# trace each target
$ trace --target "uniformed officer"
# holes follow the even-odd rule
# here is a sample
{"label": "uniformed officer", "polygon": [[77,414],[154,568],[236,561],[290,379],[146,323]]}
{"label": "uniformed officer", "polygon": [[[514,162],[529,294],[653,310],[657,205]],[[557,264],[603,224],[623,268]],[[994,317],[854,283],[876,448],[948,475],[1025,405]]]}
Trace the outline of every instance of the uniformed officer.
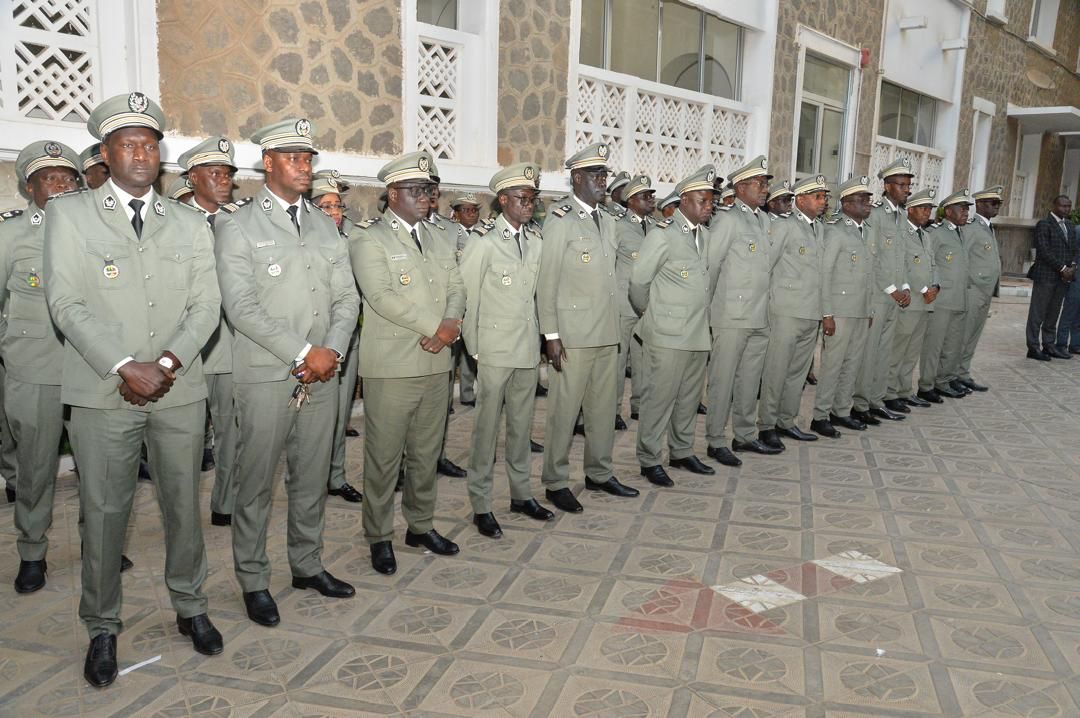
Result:
{"label": "uniformed officer", "polygon": [[684,469],[695,474],[713,475],[716,471],[702,462],[693,452],[697,409],[704,381],[710,343],[708,334],[709,276],[705,262],[709,231],[704,224],[713,212],[713,182],[716,173],[712,165],[706,165],[677,184],[675,190],[681,197],[680,205],[671,220],[666,220],[650,230],[634,263],[629,281],[629,300],[642,317],[636,331],[642,341],[644,361],[635,366],[634,377],[638,381],[639,367],[643,368],[641,411],[636,451],[642,475],[652,484],[663,487],[675,485],[661,464],[665,433],[669,452],[669,466]]}
{"label": "uniformed officer", "polygon": [[735,205],[736,197],[735,188],[730,184],[726,185],[720,193],[719,198],[721,205],[729,207]]}
{"label": "uniformed officer", "polygon": [[[469,192],[458,196],[450,203],[452,210],[452,220],[460,224],[462,228],[468,232],[472,230],[479,220],[480,208],[480,204],[478,199],[474,193]],[[466,233],[466,244],[468,240],[468,236]]]}
{"label": "uniformed officer", "polygon": [[786,217],[791,213],[794,194],[793,193],[790,181],[786,180],[775,180],[769,185],[766,205],[770,218],[775,220],[780,217]]}
{"label": "uniformed officer", "polygon": [[[726,466],[739,466],[742,462],[731,451],[750,451],[763,454],[777,454],[781,450],[765,444],[756,437],[757,399],[769,337],[768,316],[770,274],[770,219],[764,207],[770,176],[765,156],[758,156],[732,174],[729,179],[737,197],[731,208],[716,213],[710,227],[707,258],[710,277],[710,323],[712,330],[712,349],[709,366],[706,430],[709,456]],[[730,450],[726,446],[725,428],[730,413],[734,438]]]}
{"label": "uniformed officer", "polygon": [[[470,232],[479,222],[479,201],[474,193],[469,192],[455,198],[450,205],[452,209],[452,221],[458,223],[464,231],[458,238],[459,245],[456,254],[459,265],[470,236]],[[460,373],[460,384],[459,399],[463,405],[476,406],[476,367],[467,345],[464,350],[456,351],[455,367]],[[464,336],[461,343],[465,343]]]}
{"label": "uniformed officer", "polygon": [[449,346],[457,340],[465,307],[465,294],[452,245],[436,236],[437,226],[423,220],[429,216],[434,189],[428,152],[415,152],[400,157],[384,165],[377,178],[387,186],[387,208],[380,217],[361,223],[350,241],[350,258],[363,297],[365,321],[360,340],[360,372],[364,381],[365,419],[363,527],[370,548],[373,568],[380,573],[393,574],[397,566],[392,547],[394,492],[404,451],[407,468],[401,509],[407,523],[406,546],[422,547],[441,555],[457,554],[458,546],[435,531],[432,520],[436,498],[436,466],[444,438],[452,357]]}
{"label": "uniformed officer", "polygon": [[935,189],[922,189],[909,196],[905,205],[905,221],[896,238],[903,253],[905,265],[904,276],[918,296],[906,307],[901,309],[896,320],[888,374],[888,389],[884,403],[890,410],[902,413],[910,413],[910,407],[929,407],[930,403],[915,396],[912,387],[912,372],[919,360],[930,315],[934,310],[934,302],[939,290],[933,250],[925,230],[935,205]]}
{"label": "uniformed officer", "polygon": [[664,219],[670,219],[679,207],[681,200],[680,196],[673,192],[657,204],[657,208],[661,213]]}
{"label": "uniformed officer", "polygon": [[175,178],[167,187],[164,192],[164,196],[182,203],[191,204],[191,199],[193,195],[193,188],[186,175],[182,175]]}
{"label": "uniformed officer", "polygon": [[461,332],[478,366],[478,388],[468,481],[469,495],[474,514],[473,521],[481,535],[500,538],[503,533],[492,512],[491,497],[494,463],[500,416],[505,415],[506,428],[505,453],[511,496],[510,510],[546,522],[554,515],[535,500],[530,485],[530,435],[540,354],[537,342],[536,283],[540,265],[541,233],[531,221],[539,190],[540,167],[524,162],[502,170],[494,175],[489,184],[501,211],[492,226],[480,225],[474,229],[460,266],[466,293],[466,309]]}
{"label": "uniformed officer", "polygon": [[[215,468],[214,486],[211,496],[211,524],[217,526],[230,525],[235,498],[235,484],[234,479],[237,445],[236,415],[233,396],[232,356],[233,332],[222,312],[218,327],[202,349],[203,369],[207,384],[209,423],[212,428],[204,438],[203,471]],[[223,206],[230,206],[233,196],[233,180],[236,170],[233,145],[225,136],[213,136],[199,143],[178,157],[177,164],[185,173],[183,179],[192,192],[186,202],[203,213],[212,230]]]}
{"label": "uniformed officer", "polygon": [[865,430],[866,424],[850,416],[857,377],[863,357],[871,316],[870,294],[873,277],[873,261],[869,241],[869,228],[865,223],[872,209],[868,176],[855,176],[841,184],[839,190],[841,217],[826,223],[822,264],[822,319],[824,339],[814,405],[813,431],[829,438],[838,438],[837,425],[857,431]]}
{"label": "uniformed officer", "polygon": [[43,287],[44,211],[48,198],[78,188],[78,156],[73,149],[54,141],[38,141],[21,150],[16,161],[16,174],[32,200],[27,210],[7,212],[10,217],[0,224],[0,278],[6,290],[0,293],[0,349],[6,370],[2,397],[16,452],[18,485],[14,519],[20,563],[14,586],[17,593],[31,593],[45,586],[46,578],[47,531],[51,527],[53,499],[59,460],[59,444],[63,428],[63,407],[60,396],[64,344],[49,316]]}
{"label": "uniformed officer", "polygon": [[618,320],[615,271],[616,255],[615,221],[602,205],[607,177],[608,145],[594,142],[565,160],[572,181],[572,195],[550,211],[544,226],[544,240],[537,296],[541,332],[546,340],[546,352],[554,373],[549,375],[549,391],[546,422],[546,447],[542,478],[548,499],[562,511],[581,512],[583,508],[569,488],[569,451],[578,410],[583,412],[585,433],[585,488],[623,497],[636,497],[640,492],[622,484],[613,476],[614,413],[617,396]]}
{"label": "uniformed officer", "polygon": [[625,392],[627,366],[631,368],[632,374],[630,403],[630,418],[639,419],[639,404],[641,391],[646,381],[641,342],[634,335],[634,328],[638,323],[639,315],[631,305],[628,294],[631,271],[639,256],[645,235],[655,223],[652,215],[655,208],[655,192],[652,188],[650,178],[645,175],[637,175],[617,189],[627,209],[616,221],[616,279],[619,310],[619,355],[617,371],[618,390],[615,425],[616,430],[623,430],[627,428],[621,416],[622,399]]}
{"label": "uniformed officer", "polygon": [[903,420],[903,413],[893,411],[884,405],[888,387],[888,370],[893,361],[894,335],[897,317],[912,302],[910,286],[904,275],[905,255],[899,236],[905,220],[904,203],[908,198],[913,177],[908,159],[902,157],[879,171],[878,176],[884,183],[882,202],[874,206],[867,221],[870,233],[869,244],[874,259],[874,282],[871,294],[874,320],[868,331],[865,352],[856,386],[852,411],[853,416],[868,425],[879,425],[881,420]]}
{"label": "uniformed officer", "polygon": [[965,334],[964,327],[967,304],[967,289],[969,273],[965,236],[969,210],[972,200],[969,191],[965,188],[946,197],[938,206],[944,211],[944,219],[929,234],[929,241],[933,249],[940,291],[928,324],[920,361],[919,398],[934,403],[942,403],[942,396],[958,400],[972,391],[956,381]]}
{"label": "uniformed officer", "polygon": [[286,484],[288,500],[287,548],[293,588],[312,588],[328,598],[345,598],[355,594],[352,586],[326,572],[322,559],[326,490],[339,390],[335,377],[357,323],[359,298],[349,266],[347,248],[333,221],[304,198],[312,182],[313,130],[308,119],[287,119],[257,130],[250,140],[261,147],[265,184],[249,203],[219,217],[215,225],[218,276],[226,317],[234,331],[233,356],[234,395],[240,435],[232,529],[234,565],[248,617],[259,625],[276,626],[281,618],[269,590],[271,570],[266,544],[276,468],[285,451],[289,478]]}
{"label": "uniformed officer", "polygon": [[627,196],[626,189],[630,182],[632,177],[630,172],[624,170],[617,173],[610,183],[607,188],[607,194],[611,200],[606,206],[610,213],[615,217],[619,217],[627,211]]}
{"label": "uniformed officer", "polygon": [[971,363],[988,316],[993,295],[1001,274],[1001,262],[995,230],[992,220],[998,215],[1002,202],[1003,186],[996,186],[972,193],[976,211],[974,216],[964,229],[968,261],[967,307],[964,328],[964,340],[961,350],[956,381],[973,391],[986,391],[988,387],[977,382],[971,377]]}
{"label": "uniformed officer", "polygon": [[[347,482],[345,473],[347,436],[360,436],[358,432],[349,426],[358,373],[359,341],[359,323],[353,328],[346,355],[337,377],[339,395],[327,488],[329,496],[337,496],[350,503],[362,502],[362,494]],[[310,199],[315,206],[332,218],[339,233],[347,244],[349,240],[346,225],[344,195],[348,188],[337,170],[330,169],[317,172],[313,175]]]}
{"label": "uniformed officer", "polygon": [[824,175],[816,175],[804,179],[791,188],[795,207],[790,216],[773,222],[769,311],[770,332],[762,379],[758,423],[760,440],[767,445],[783,449],[782,435],[798,441],[815,441],[817,436],[800,430],[796,422],[800,407],[804,382],[812,362],[822,315],[821,296],[824,225],[820,219],[825,209],[829,190]]}
{"label": "uniformed officer", "polygon": [[79,154],[80,166],[87,188],[92,190],[101,186],[109,178],[109,167],[105,163],[100,150],[100,143],[94,143],[87,147]]}
{"label": "uniformed officer", "polygon": [[116,635],[121,627],[120,552],[135,491],[140,450],[145,441],[166,532],[165,577],[181,634],[190,637],[197,652],[213,656],[223,650],[222,638],[209,619],[203,585],[208,569],[199,518],[199,470],[207,394],[199,351],[219,323],[220,305],[209,227],[197,211],[160,198],[151,188],[160,170],[160,142],[165,126],[162,109],[138,91],[108,99],[92,111],[86,129],[102,143],[102,154],[111,171],[110,179],[98,189],[54,198],[48,205],[45,218],[44,283],[50,314],[66,341],[60,400],[72,407],[69,431],[80,476],[80,501],[84,520],[81,616],[91,637],[83,672],[88,683],[99,688],[110,684],[117,676]]}

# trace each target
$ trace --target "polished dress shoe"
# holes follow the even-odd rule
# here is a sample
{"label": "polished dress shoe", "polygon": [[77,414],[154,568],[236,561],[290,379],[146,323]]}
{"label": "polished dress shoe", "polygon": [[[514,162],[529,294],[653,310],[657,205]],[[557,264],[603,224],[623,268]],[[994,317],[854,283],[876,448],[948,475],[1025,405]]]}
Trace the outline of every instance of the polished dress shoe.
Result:
{"label": "polished dress shoe", "polygon": [[953,380],[949,383],[949,387],[958,392],[962,393],[966,395],[973,393],[973,390],[969,388],[966,384],[957,379]]}
{"label": "polished dress shoe", "polygon": [[1039,349],[1029,348],[1026,353],[1027,358],[1034,359],[1040,361],[1051,361],[1051,356]]}
{"label": "polished dress shoe", "polygon": [[460,403],[464,406],[476,407],[476,402],[475,398],[470,400],[460,399]]}
{"label": "polished dress shoe", "polygon": [[124,572],[130,569],[134,566],[133,562],[125,555],[121,554],[121,564],[120,571]]}
{"label": "polished dress shoe", "polygon": [[630,498],[639,496],[640,492],[636,489],[623,485],[614,476],[603,482],[596,482],[586,475],[585,480],[585,488],[592,491],[602,491],[617,497]]}
{"label": "polished dress shoe", "polygon": [[614,426],[616,431],[624,431],[628,428],[627,425],[620,415],[616,415]]}
{"label": "polished dress shoe", "polygon": [[204,448],[202,461],[201,464],[201,471],[205,472],[211,470],[215,467],[215,462],[212,449],[208,448]]}
{"label": "polished dress shoe", "polygon": [[573,435],[585,436],[585,429],[584,424],[575,424],[573,431]]}
{"label": "polished dress shoe", "polygon": [[926,402],[937,404],[942,404],[943,400],[940,394],[934,389],[929,390],[918,390],[916,397]]}
{"label": "polished dress shoe", "polygon": [[514,513],[520,513],[536,520],[543,521],[551,520],[554,516],[552,512],[539,504],[533,497],[527,500],[516,500],[512,499],[510,505],[510,511]]}
{"label": "polished dress shoe", "polygon": [[662,487],[673,487],[674,483],[661,465],[656,465],[647,467],[641,467],[640,472],[651,484]]}
{"label": "polished dress shoe", "polygon": [[732,453],[732,451],[726,447],[710,447],[707,448],[707,456],[726,466],[733,467],[737,467],[742,465],[742,461]]}
{"label": "polished dress shoe", "polygon": [[352,503],[360,503],[363,499],[362,494],[345,481],[339,488],[329,490],[327,495],[340,497],[346,501]]}
{"label": "polished dress shoe", "polygon": [[707,407],[703,403],[699,403],[697,409],[697,415],[707,415]]}
{"label": "polished dress shoe", "polygon": [[535,393],[535,397],[546,397],[548,394],[548,389],[541,384],[537,383]]}
{"label": "polished dress shoe", "polygon": [[812,420],[810,427],[811,430],[819,434],[828,438],[840,438],[841,434],[832,424],[829,420],[816,420]]}
{"label": "polished dress shoe", "polygon": [[[988,391],[989,387],[981,384],[970,378],[966,379],[959,379],[958,381],[970,390],[977,392],[984,392]],[[1074,353],[1080,353],[1079,351]]]}
{"label": "polished dress shoe", "polygon": [[92,639],[88,648],[84,664],[84,677],[89,684],[98,688],[103,688],[113,683],[117,676],[116,635],[104,633],[96,636]]}
{"label": "polished dress shoe", "polygon": [[351,438],[355,438],[360,436],[360,432],[351,426],[347,426],[345,432],[345,436]]}
{"label": "polished dress shoe", "polygon": [[300,589],[313,589],[325,597],[334,598],[347,598],[355,595],[355,590],[352,585],[338,579],[328,572],[324,570],[314,576],[306,577],[292,576],[292,587]]}
{"label": "polished dress shoe", "polygon": [[211,525],[216,526],[231,526],[231,514],[212,511],[211,514]]}
{"label": "polished dress shoe", "polygon": [[813,371],[809,371],[807,375],[805,383],[813,386],[817,385],[818,381]]}
{"label": "polished dress shoe", "polygon": [[839,416],[834,414],[830,414],[830,423],[835,426],[837,425],[856,431],[866,431],[866,424],[853,416]]}
{"label": "polished dress shoe", "polygon": [[797,441],[809,442],[818,440],[818,437],[810,433],[802,431],[796,424],[788,428],[776,427],[777,433]]}
{"label": "polished dress shoe", "polygon": [[408,547],[422,547],[438,555],[454,555],[458,553],[459,549],[458,545],[442,536],[436,530],[432,529],[425,533],[417,534],[407,531],[405,537],[405,542]]}
{"label": "polished dress shoe", "polygon": [[491,538],[497,539],[503,537],[503,531],[492,513],[484,513],[482,514],[474,514],[473,522],[481,535]]}
{"label": "polished dress shoe", "polygon": [[556,490],[546,490],[545,493],[547,499],[557,508],[565,512],[572,513],[581,513],[583,508],[569,488],[564,488]]}
{"label": "polished dress shoe", "polygon": [[669,459],[669,467],[682,469],[695,474],[704,475],[714,475],[716,470],[707,465],[694,455],[686,457]]}
{"label": "polished dress shoe", "polygon": [[910,413],[910,409],[905,401],[902,399],[896,398],[898,399],[889,399],[884,402],[885,407],[892,411],[897,413],[908,414]]}
{"label": "polished dress shoe", "polygon": [[280,617],[276,603],[267,589],[250,592],[243,592],[243,599],[249,619],[260,625],[271,627],[280,624]]}
{"label": "polished dress shoe", "polygon": [[15,488],[9,483],[5,487],[5,493],[8,503],[15,503],[17,497]]}
{"label": "polished dress shoe", "polygon": [[537,442],[530,439],[530,453],[544,453],[544,446]]}
{"label": "polished dress shoe", "polygon": [[954,399],[960,399],[966,397],[966,392],[961,392],[954,389],[950,386],[946,385],[944,386],[935,386],[935,390],[939,396]]}
{"label": "polished dress shoe", "polygon": [[767,429],[759,432],[758,439],[767,446],[782,451],[786,448],[775,429]]}
{"label": "polished dress shoe", "polygon": [[930,401],[925,400],[918,396],[913,395],[900,398],[904,403],[912,407],[921,408],[928,408],[932,405]]}
{"label": "polished dress shoe", "polygon": [[639,421],[639,412],[635,411],[631,411],[630,418],[635,421]]}
{"label": "polished dress shoe", "polygon": [[35,592],[45,586],[46,580],[47,564],[45,559],[32,561],[20,561],[19,570],[14,582],[14,587],[16,592],[22,594]]}
{"label": "polished dress shoe", "polygon": [[458,466],[448,459],[443,458],[438,460],[436,468],[437,473],[451,478],[464,478],[468,475],[465,470]]}
{"label": "polished dress shoe", "polygon": [[214,626],[206,613],[187,618],[177,616],[176,623],[179,633],[184,636],[191,638],[194,650],[202,655],[217,655],[223,652],[223,639],[221,634]]}
{"label": "polished dress shoe", "polygon": [[751,452],[766,455],[774,455],[782,453],[782,449],[776,448],[769,446],[757,438],[747,442],[742,442],[733,439],[732,444],[732,450],[738,452]]}
{"label": "polished dress shoe", "polygon": [[879,425],[882,423],[868,411],[862,411],[852,410],[850,414],[851,418],[868,426],[873,425]]}
{"label": "polished dress shoe", "polygon": [[455,410],[453,406],[449,406],[448,409],[448,413],[449,415],[453,415],[455,414]]}
{"label": "polished dress shoe", "polygon": [[906,417],[903,412],[895,412],[888,408],[882,407],[871,407],[870,412],[873,416],[890,421],[900,421],[905,419]]}
{"label": "polished dress shoe", "polygon": [[1062,359],[1072,359],[1071,355],[1057,346],[1052,345],[1043,347],[1044,353],[1052,357]]}
{"label": "polished dress shoe", "polygon": [[372,569],[384,575],[393,575],[396,571],[397,565],[393,550],[391,541],[382,541],[373,543],[370,547]]}

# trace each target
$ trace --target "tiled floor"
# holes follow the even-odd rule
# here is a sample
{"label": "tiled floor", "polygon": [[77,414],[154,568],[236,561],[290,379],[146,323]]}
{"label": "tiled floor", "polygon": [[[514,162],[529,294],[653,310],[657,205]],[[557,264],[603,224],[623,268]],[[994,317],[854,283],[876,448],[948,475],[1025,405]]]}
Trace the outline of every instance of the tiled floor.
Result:
{"label": "tiled floor", "polygon": [[[545,526],[506,511],[506,486],[500,479],[497,515],[506,533],[498,542],[479,537],[471,525],[464,481],[441,479],[437,527],[463,546],[459,557],[439,558],[404,547],[399,523],[397,575],[383,578],[370,569],[358,508],[331,498],[327,518],[325,563],[332,572],[357,584],[356,598],[338,602],[291,588],[284,555],[284,498],[279,496],[270,543],[275,567],[273,590],[284,618],[279,628],[261,628],[246,619],[232,570],[228,529],[206,528],[212,617],[227,639],[224,656],[201,658],[177,633],[164,585],[161,522],[150,484],[141,484],[128,549],[137,566],[124,576],[124,629],[119,642],[122,668],[159,656],[102,692],[83,685],[80,671],[86,636],[78,621],[77,496],[72,476],[60,481],[47,588],[34,596],[17,596],[10,587],[16,565],[10,506],[0,508],[0,659],[0,715],[307,716],[717,716],[745,718],[887,716],[1080,716],[1080,416],[1080,361],[1037,363],[1023,358],[1024,303],[997,304],[976,363],[977,374],[993,391],[917,412],[902,423],[790,449],[778,458],[749,457],[741,469],[702,479],[674,470],[675,489],[655,490],[637,476],[633,430],[618,434],[615,456],[620,476],[643,492],[635,501],[588,494],[583,515],[561,515]],[[451,423],[451,458],[466,463],[471,411],[460,406]],[[350,470],[357,477],[362,447],[362,439],[349,442]],[[576,487],[581,488],[581,439],[574,443]],[[533,436],[542,441],[544,403],[541,399]]]}

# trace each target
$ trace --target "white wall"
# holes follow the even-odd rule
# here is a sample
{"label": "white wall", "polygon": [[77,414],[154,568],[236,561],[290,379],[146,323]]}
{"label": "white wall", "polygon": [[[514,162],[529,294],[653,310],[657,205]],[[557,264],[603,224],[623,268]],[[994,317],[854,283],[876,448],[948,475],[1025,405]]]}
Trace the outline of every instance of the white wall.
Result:
{"label": "white wall", "polygon": [[[949,41],[967,38],[966,18],[970,11],[960,3],[952,0],[888,0],[886,10],[883,55],[884,76],[887,80],[947,102],[952,102],[957,95],[963,75],[956,70],[962,69],[963,53],[957,50],[943,51],[942,46]],[[913,23],[916,19],[925,20],[925,27],[902,30],[900,22],[905,19]]]}

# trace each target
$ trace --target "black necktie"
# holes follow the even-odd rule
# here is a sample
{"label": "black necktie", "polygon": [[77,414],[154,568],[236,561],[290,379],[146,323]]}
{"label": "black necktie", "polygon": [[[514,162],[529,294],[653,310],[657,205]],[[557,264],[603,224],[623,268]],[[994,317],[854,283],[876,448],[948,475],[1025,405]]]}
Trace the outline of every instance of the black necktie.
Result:
{"label": "black necktie", "polygon": [[600,212],[598,208],[594,208],[594,209],[591,213],[593,219],[595,223],[598,230],[600,230],[601,227]]}
{"label": "black necktie", "polygon": [[294,205],[291,205],[285,209],[289,215],[293,225],[298,235],[300,234],[300,230],[297,213],[298,213],[298,206]]}
{"label": "black necktie", "polygon": [[410,234],[415,243],[418,250],[423,255],[423,251],[421,243],[418,237],[417,231],[415,228],[410,231]]}
{"label": "black necktie", "polygon": [[137,237],[141,239],[141,234],[143,227],[143,219],[141,214],[141,210],[145,203],[144,201],[136,199],[131,199],[128,204],[135,212],[130,220]]}
{"label": "black necktie", "polygon": [[212,230],[215,224],[216,214],[208,214],[206,217],[207,221]]}

